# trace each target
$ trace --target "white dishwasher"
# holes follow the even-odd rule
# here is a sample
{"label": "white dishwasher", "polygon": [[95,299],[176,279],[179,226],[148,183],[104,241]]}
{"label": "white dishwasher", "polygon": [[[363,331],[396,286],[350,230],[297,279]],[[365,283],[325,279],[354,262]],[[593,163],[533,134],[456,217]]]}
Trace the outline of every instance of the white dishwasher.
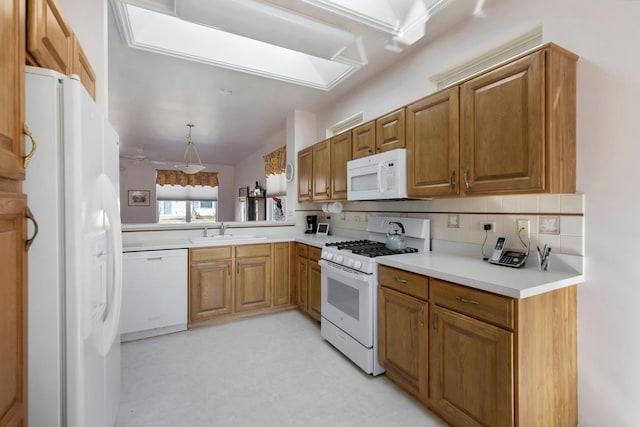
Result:
{"label": "white dishwasher", "polygon": [[175,332],[187,329],[188,285],[188,249],[183,249],[128,252],[123,253],[123,290],[120,334],[122,342],[158,335]]}

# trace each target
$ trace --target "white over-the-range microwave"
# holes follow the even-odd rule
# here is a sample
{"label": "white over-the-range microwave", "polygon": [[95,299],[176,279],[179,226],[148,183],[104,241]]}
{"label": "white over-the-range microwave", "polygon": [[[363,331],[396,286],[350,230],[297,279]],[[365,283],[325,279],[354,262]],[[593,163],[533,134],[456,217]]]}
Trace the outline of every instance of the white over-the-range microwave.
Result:
{"label": "white over-the-range microwave", "polygon": [[396,149],[349,161],[347,165],[347,200],[353,200],[407,199],[407,154],[406,149]]}

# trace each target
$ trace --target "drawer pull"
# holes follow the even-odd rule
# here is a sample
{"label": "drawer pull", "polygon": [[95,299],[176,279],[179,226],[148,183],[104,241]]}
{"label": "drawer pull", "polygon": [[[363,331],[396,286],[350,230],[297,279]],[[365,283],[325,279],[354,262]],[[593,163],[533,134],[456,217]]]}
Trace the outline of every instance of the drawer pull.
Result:
{"label": "drawer pull", "polygon": [[408,283],[407,280],[401,279],[397,278],[399,277],[394,276],[393,279],[394,281],[402,284],[406,284]]}
{"label": "drawer pull", "polygon": [[146,258],[148,262],[149,261],[161,261],[162,259],[162,257],[149,257],[151,258]]}
{"label": "drawer pull", "polygon": [[477,301],[473,300],[469,300],[464,298],[460,296],[456,296],[456,299],[460,302],[468,304],[478,305],[479,304]]}

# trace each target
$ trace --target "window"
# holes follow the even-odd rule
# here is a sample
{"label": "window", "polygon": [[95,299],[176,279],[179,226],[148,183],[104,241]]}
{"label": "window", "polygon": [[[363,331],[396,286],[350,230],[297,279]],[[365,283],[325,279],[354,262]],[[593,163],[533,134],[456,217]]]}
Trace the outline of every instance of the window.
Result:
{"label": "window", "polygon": [[179,200],[160,200],[158,203],[158,223],[198,223],[217,222],[217,201],[201,201]]}
{"label": "window", "polygon": [[[213,177],[214,173],[202,173],[185,177],[181,172],[171,171],[157,171],[156,190],[158,223],[195,223],[218,222],[217,209],[218,190],[217,175]],[[194,185],[188,185],[188,180],[192,180]],[[172,180],[178,185],[171,185]]]}

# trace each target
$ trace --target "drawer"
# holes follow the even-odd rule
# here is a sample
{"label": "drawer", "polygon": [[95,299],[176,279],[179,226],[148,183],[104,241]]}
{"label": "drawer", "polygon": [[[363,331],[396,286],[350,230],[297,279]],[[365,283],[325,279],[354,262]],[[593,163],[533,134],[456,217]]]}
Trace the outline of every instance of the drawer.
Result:
{"label": "drawer", "polygon": [[250,257],[267,256],[271,256],[271,246],[270,242],[265,244],[245,245],[235,246],[236,254],[236,258]]}
{"label": "drawer", "polygon": [[190,262],[198,262],[214,260],[227,259],[232,258],[232,246],[222,246],[220,247],[215,247],[192,249],[190,250],[190,254],[189,256]]}
{"label": "drawer", "polygon": [[429,294],[428,277],[395,268],[379,265],[378,270],[379,284],[383,286],[397,290],[423,300],[427,300]]}
{"label": "drawer", "polygon": [[309,254],[308,256],[310,260],[317,261],[321,258],[321,248],[311,246],[308,248]]}
{"label": "drawer", "polygon": [[506,297],[447,282],[438,279],[430,278],[430,301],[433,303],[490,323],[505,327],[510,329],[514,329],[514,315],[515,303],[513,299]]}
{"label": "drawer", "polygon": [[300,243],[296,243],[296,254],[300,256],[307,257],[308,255],[308,246],[305,244]]}

